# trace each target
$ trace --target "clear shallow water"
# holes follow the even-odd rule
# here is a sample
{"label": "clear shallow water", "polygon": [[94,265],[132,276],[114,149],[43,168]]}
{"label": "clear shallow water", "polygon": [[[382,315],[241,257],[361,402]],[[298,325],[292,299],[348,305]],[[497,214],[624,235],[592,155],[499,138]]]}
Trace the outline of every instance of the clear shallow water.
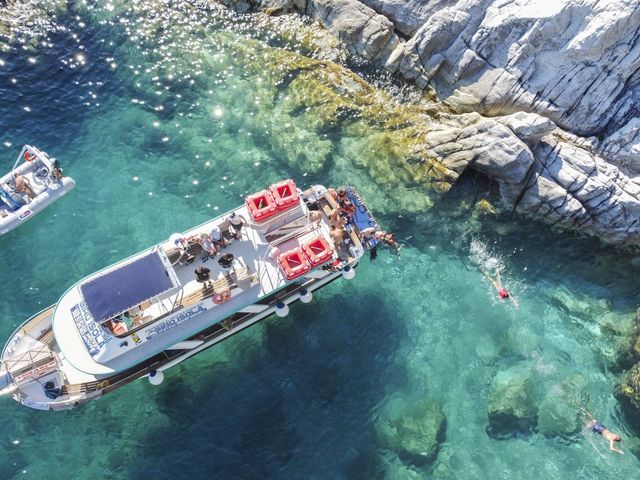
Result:
{"label": "clear shallow water", "polygon": [[[606,363],[615,343],[601,329],[602,324],[624,325],[632,319],[638,297],[632,257],[516,219],[480,219],[457,205],[476,194],[474,179],[467,179],[426,213],[411,209],[412,186],[385,183],[357,159],[365,139],[336,137],[306,128],[310,123],[282,126],[292,118],[267,103],[270,89],[259,74],[265,51],[249,39],[260,38],[275,46],[299,49],[296,43],[260,29],[252,20],[182,7],[152,12],[144,3],[129,11],[118,2],[110,12],[83,8],[57,14],[44,44],[24,50],[16,39],[0,57],[1,166],[9,169],[22,143],[33,143],[57,157],[78,185],[72,193],[17,230],[0,238],[1,340],[29,315],[52,303],[77,279],[238,204],[246,193],[289,175],[301,184],[350,182],[360,188],[381,222],[405,241],[399,258],[382,251],[376,263],[363,262],[354,283],[337,282],[318,293],[311,305],[296,305],[287,320],[273,318],[171,370],[159,389],[142,380],[76,410],[55,414],[29,410],[8,399],[0,399],[0,470],[3,478],[186,478],[406,478],[437,477],[445,466],[455,478],[582,478],[638,476],[638,460],[628,452],[623,458],[607,454],[600,440],[579,434],[570,441],[534,434],[501,441],[487,436],[486,398],[494,375],[516,365],[527,365],[538,402],[550,395],[556,383],[578,372],[588,380],[584,401],[609,427],[632,439],[611,392],[617,379]],[[373,426],[381,413],[426,397],[440,401],[447,417],[446,439],[435,465],[443,464],[439,473],[409,469],[379,445]],[[480,270],[503,265],[508,286],[520,299],[520,310],[498,302]],[[299,157],[299,151],[327,152],[319,164],[316,156]]]}

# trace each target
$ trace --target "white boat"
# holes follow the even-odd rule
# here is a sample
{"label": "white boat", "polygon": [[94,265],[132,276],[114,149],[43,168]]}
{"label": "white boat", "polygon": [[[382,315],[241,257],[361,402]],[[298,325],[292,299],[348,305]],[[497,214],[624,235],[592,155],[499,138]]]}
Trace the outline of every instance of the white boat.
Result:
{"label": "white boat", "polygon": [[[357,207],[356,214],[344,228],[345,241],[337,245],[331,240],[330,229],[337,219],[330,216],[337,206],[331,191],[319,185],[301,192],[290,179],[246,198],[244,205],[132,256],[83,279],[68,289],[56,303],[29,319],[12,334],[3,350],[0,368],[0,394],[12,394],[16,401],[33,408],[47,410],[67,409],[99,397],[145,375],[153,385],[163,382],[163,371],[273,314],[285,316],[292,301],[311,301],[312,292],[336,279],[353,279],[356,265],[364,252],[375,245],[375,240],[362,241],[361,228],[378,225],[357,193],[348,187],[348,195]],[[218,228],[227,243],[212,259],[196,240]],[[231,212],[245,221],[236,239],[229,220]],[[194,274],[198,267],[209,267],[210,282],[199,283]]]}
{"label": "white boat", "polygon": [[[35,215],[61,197],[75,186],[75,182],[69,177],[63,177],[58,162],[33,146],[25,145],[10,172],[0,178],[0,235],[4,234],[17,227]],[[16,176],[20,176],[22,181],[27,185],[25,191],[19,191],[16,185]]]}

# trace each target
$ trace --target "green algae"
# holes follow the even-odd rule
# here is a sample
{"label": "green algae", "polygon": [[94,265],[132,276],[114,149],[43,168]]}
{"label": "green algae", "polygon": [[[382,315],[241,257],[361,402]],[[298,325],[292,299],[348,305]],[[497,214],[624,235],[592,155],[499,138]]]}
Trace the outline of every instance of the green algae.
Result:
{"label": "green algae", "polygon": [[[340,64],[325,58],[312,58],[316,53],[321,57],[337,45],[322,45],[328,34],[316,25],[305,25],[299,19],[287,28],[284,19],[274,19],[263,14],[255,15],[253,22],[264,29],[276,26],[278,41],[288,46],[284,49],[245,35],[233,28],[232,14],[222,7],[209,4],[210,12],[201,12],[192,6],[180,4],[178,9],[183,13],[168,21],[161,5],[118,2],[112,10],[88,13],[113,24],[113,28],[124,28],[132,42],[121,47],[126,50],[127,64],[117,68],[128,82],[133,81],[144,109],[156,108],[161,103],[156,129],[145,129],[150,138],[137,140],[152,146],[179,138],[184,146],[172,145],[172,149],[188,151],[190,146],[211,144],[224,135],[247,135],[255,143],[268,144],[271,157],[284,161],[293,176],[309,174],[318,177],[331,168],[345,172],[347,182],[358,178],[357,186],[372,182],[404,212],[420,212],[433,207],[435,198],[449,190],[458,176],[428,152],[426,137],[436,117],[448,109],[436,107],[429,100],[401,103],[385,90],[376,87]],[[181,104],[187,99],[193,99],[193,107],[188,111],[179,111],[172,107],[173,98],[178,97]],[[123,11],[142,16],[134,23],[121,17]],[[207,104],[202,101],[207,92],[214,92],[215,103]],[[210,118],[209,131],[205,133],[200,125],[203,118]],[[253,95],[234,95],[240,89]],[[136,66],[141,64],[148,65],[143,73]],[[135,78],[125,78],[133,72]],[[187,138],[182,131],[191,132]],[[217,117],[215,111],[224,112]]]}

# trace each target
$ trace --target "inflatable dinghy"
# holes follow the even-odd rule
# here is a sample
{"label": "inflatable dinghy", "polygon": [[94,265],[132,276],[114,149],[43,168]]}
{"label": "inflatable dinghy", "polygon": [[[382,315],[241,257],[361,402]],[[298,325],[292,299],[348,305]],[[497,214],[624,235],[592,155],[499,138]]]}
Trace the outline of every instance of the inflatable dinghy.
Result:
{"label": "inflatable dinghy", "polygon": [[25,145],[10,172],[0,178],[0,236],[17,227],[38,213],[61,197],[75,186],[74,180],[64,176],[58,162],[33,146]]}

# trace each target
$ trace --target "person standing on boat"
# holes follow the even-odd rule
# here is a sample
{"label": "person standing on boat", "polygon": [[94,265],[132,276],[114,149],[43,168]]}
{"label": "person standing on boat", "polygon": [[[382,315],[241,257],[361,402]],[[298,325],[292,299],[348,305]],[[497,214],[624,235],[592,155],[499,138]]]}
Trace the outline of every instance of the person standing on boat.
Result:
{"label": "person standing on boat", "polygon": [[340,209],[340,215],[344,217],[347,223],[352,223],[354,219],[356,211],[356,207],[347,199],[342,205]]}
{"label": "person standing on boat", "polygon": [[331,225],[331,229],[330,236],[334,244],[336,250],[338,250],[344,243],[344,232],[343,228],[339,228],[335,225]]}
{"label": "person standing on boat", "polygon": [[241,239],[241,230],[245,220],[241,215],[238,215],[234,212],[232,212],[228,219],[234,231],[234,237],[237,241]]}
{"label": "person standing on boat", "polygon": [[212,284],[210,278],[210,269],[204,266],[200,266],[195,269],[196,281],[203,284],[203,289],[211,288]]}
{"label": "person standing on boat", "polygon": [[516,308],[520,307],[517,300],[511,295],[503,285],[501,279],[500,269],[496,269],[496,280],[486,274],[485,275],[486,277],[496,289],[498,293],[498,295],[501,300],[510,299],[513,303]]}
{"label": "person standing on boat", "polygon": [[14,173],[15,182],[16,190],[20,192],[28,195],[30,199],[36,198],[36,195],[32,188],[28,179],[22,175],[17,174],[19,173]]}

